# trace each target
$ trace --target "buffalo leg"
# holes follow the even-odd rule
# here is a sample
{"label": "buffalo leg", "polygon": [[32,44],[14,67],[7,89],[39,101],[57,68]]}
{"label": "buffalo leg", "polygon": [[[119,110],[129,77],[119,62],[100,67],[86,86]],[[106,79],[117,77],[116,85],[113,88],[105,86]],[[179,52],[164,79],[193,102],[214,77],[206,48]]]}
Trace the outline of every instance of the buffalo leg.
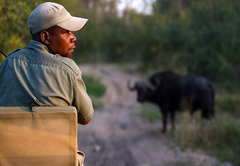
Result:
{"label": "buffalo leg", "polygon": [[166,132],[167,118],[167,113],[166,112],[162,112],[163,118],[162,120],[163,124],[162,133],[165,133]]}
{"label": "buffalo leg", "polygon": [[175,111],[173,111],[175,110],[171,111],[170,117],[171,115],[171,120],[172,130],[176,129],[175,128]]}

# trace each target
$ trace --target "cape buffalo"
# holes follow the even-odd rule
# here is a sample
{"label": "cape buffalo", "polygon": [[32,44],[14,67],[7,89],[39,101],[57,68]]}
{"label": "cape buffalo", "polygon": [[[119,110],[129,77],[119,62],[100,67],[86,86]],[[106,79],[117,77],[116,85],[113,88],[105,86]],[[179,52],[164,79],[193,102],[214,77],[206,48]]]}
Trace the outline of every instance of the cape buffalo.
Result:
{"label": "cape buffalo", "polygon": [[210,119],[210,118],[214,117],[214,100],[215,92],[213,84],[205,78],[201,76],[182,76],[175,73],[171,71],[167,71],[155,74],[147,80],[143,81],[144,80],[138,81],[132,87],[128,81],[128,89],[132,91],[137,91],[137,100],[140,102],[148,101],[159,106],[163,116],[163,127],[162,132],[166,132],[166,128],[167,118],[168,114],[170,114],[172,126],[174,130],[174,119],[176,110],[182,110],[186,109],[190,110],[191,114],[198,109],[201,109],[202,113],[202,118]]}

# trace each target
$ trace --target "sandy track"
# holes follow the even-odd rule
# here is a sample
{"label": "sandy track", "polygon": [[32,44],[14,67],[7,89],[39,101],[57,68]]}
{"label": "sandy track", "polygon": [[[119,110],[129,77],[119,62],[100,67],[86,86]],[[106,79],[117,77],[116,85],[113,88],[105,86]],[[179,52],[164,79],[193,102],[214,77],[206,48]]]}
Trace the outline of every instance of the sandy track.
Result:
{"label": "sandy track", "polygon": [[104,108],[95,111],[94,116],[89,124],[85,126],[79,126],[78,139],[78,143],[79,149],[83,151],[86,155],[85,162],[85,166],[212,166],[216,164],[217,160],[199,152],[198,153],[189,151],[182,151],[167,139],[167,137],[160,132],[161,126],[161,121],[151,123],[139,116],[138,115],[140,105],[136,102],[136,94],[128,91],[126,87],[126,80],[131,79],[133,83],[139,77],[127,74],[113,67],[93,66],[84,65],[79,67],[83,74],[91,74],[103,77],[102,78],[102,82],[107,86],[107,93],[102,99],[105,104]]}

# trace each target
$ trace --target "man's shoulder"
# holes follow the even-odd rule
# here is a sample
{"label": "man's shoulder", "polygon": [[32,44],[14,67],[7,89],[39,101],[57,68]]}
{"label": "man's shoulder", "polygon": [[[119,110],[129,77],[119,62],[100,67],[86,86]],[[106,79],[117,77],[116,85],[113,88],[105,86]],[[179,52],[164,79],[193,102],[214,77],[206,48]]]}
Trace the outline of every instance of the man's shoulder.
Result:
{"label": "man's shoulder", "polygon": [[57,54],[55,56],[58,61],[62,63],[68,68],[74,72],[74,73],[78,75],[82,73],[81,72],[79,68],[75,62],[73,62],[75,61],[69,58],[63,57]]}
{"label": "man's shoulder", "polygon": [[23,50],[19,48],[15,50],[8,55],[9,56],[20,51],[21,50]]}

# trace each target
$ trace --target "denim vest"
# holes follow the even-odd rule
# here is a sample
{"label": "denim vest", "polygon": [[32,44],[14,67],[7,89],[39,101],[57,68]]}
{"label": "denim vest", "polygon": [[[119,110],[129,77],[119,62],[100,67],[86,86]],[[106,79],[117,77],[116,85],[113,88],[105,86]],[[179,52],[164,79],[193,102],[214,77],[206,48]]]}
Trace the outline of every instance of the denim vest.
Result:
{"label": "denim vest", "polygon": [[86,92],[86,88],[81,76],[81,72],[79,68],[72,59],[63,57],[58,54],[51,54],[46,46],[36,41],[32,40],[29,44],[26,49],[18,49],[5,58],[0,67],[0,106],[28,106],[32,104],[42,106],[75,106],[78,112],[78,116],[79,120],[87,120],[91,118],[94,112],[91,100]]}

